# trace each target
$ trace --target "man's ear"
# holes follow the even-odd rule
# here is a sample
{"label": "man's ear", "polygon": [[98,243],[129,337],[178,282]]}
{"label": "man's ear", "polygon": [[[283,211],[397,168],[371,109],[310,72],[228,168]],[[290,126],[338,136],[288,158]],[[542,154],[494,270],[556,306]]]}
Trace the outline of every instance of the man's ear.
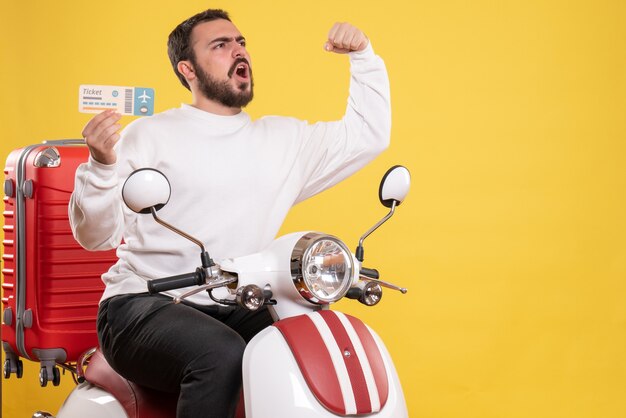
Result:
{"label": "man's ear", "polygon": [[178,71],[184,76],[188,83],[196,78],[195,71],[190,61],[186,60],[178,62],[177,67]]}

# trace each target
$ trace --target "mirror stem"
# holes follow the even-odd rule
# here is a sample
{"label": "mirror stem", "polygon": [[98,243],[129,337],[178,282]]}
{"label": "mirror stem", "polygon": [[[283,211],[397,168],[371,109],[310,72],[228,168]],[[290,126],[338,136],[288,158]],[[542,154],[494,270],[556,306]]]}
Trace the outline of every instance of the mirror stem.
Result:
{"label": "mirror stem", "polygon": [[391,205],[390,212],[376,224],[371,228],[360,238],[358,246],[356,250],[355,255],[358,261],[363,262],[364,257],[364,253],[363,242],[367,237],[377,229],[384,223],[394,214],[397,201],[393,200]]}
{"label": "mirror stem", "polygon": [[191,241],[197,245],[201,248],[201,256],[202,264],[203,268],[207,268],[211,267],[215,265],[213,261],[208,254],[202,242],[178,229],[166,222],[162,220],[157,216],[155,207],[154,206],[150,208],[152,215],[156,222],[170,230],[175,233]]}

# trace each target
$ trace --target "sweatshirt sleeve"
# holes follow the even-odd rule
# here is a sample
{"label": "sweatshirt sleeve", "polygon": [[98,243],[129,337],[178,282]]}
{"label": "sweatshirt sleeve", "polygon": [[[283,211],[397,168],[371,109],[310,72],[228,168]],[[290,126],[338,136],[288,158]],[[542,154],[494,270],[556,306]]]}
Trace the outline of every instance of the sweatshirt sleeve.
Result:
{"label": "sweatshirt sleeve", "polygon": [[86,250],[106,250],[117,248],[121,243],[125,229],[125,208],[121,195],[122,181],[135,169],[146,165],[142,154],[137,151],[137,143],[140,138],[138,126],[142,122],[137,120],[128,125],[122,132],[122,137],[116,146],[117,162],[111,165],[102,164],[90,157],[87,162],[80,165],[76,170],[74,189],[68,205],[68,212],[70,224],[74,237]]}
{"label": "sweatshirt sleeve", "polygon": [[375,54],[370,43],[365,50],[349,53],[351,75],[349,95],[346,113],[341,120],[333,122],[321,122],[306,126],[300,153],[300,166],[304,182],[302,190],[296,202],[304,200],[342,181],[363,167],[386,149],[390,143],[391,120],[390,92],[388,76],[383,60]]}
{"label": "sweatshirt sleeve", "polygon": [[123,213],[118,188],[118,174],[116,170],[116,165],[104,165],[89,157],[88,162],[81,164],[77,169],[75,176],[75,186],[69,202],[68,208],[70,224],[75,239],[85,248],[89,250],[105,250],[116,248],[121,241],[124,227]]}

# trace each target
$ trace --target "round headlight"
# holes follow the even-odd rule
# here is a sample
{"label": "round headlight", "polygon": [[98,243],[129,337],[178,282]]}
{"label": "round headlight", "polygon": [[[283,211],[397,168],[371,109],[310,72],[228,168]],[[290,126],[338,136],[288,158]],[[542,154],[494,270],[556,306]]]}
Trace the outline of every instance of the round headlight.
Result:
{"label": "round headlight", "polygon": [[350,288],[354,269],[353,260],[350,252],[344,243],[335,237],[317,233],[307,233],[297,242],[292,253],[291,262],[292,278],[297,289],[302,296],[310,302],[318,304],[326,304],[334,302],[342,298]]}

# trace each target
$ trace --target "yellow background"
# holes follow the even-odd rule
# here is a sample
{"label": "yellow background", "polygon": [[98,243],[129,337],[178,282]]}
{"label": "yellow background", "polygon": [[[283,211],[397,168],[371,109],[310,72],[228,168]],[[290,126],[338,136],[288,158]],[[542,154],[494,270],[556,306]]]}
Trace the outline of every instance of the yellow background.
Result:
{"label": "yellow background", "polygon": [[[392,85],[393,127],[391,148],[367,168],[334,189],[294,208],[282,231],[313,229],[334,233],[354,247],[359,235],[386,212],[377,202],[378,179],[390,165],[402,163],[412,171],[412,192],[389,224],[366,241],[366,265],[379,268],[385,279],[410,287],[407,296],[387,291],[380,306],[366,309],[353,302],[341,303],[341,310],[358,314],[385,339],[401,377],[411,417],[464,418],[580,417],[625,418],[626,405],[626,2],[620,0],[506,1],[481,0],[331,1],[299,2],[291,0],[261,1],[32,1],[2,0],[0,14],[0,128],[0,154],[4,158],[11,149],[47,139],[78,137],[89,116],[77,113],[77,85],[85,83],[154,87],[158,112],[190,100],[171,71],[166,54],[166,36],[178,22],[207,7],[225,7],[248,40],[256,81],[256,98],[248,110],[253,117],[269,114],[291,115],[312,121],[339,118],[344,110],[348,79],[347,59],[322,51],[323,38],[334,21],[350,21],[364,29],[387,64]],[[37,409],[56,410],[73,385],[66,375],[60,388],[38,388],[36,365],[29,365],[22,380],[3,381],[3,416],[28,417]]]}

